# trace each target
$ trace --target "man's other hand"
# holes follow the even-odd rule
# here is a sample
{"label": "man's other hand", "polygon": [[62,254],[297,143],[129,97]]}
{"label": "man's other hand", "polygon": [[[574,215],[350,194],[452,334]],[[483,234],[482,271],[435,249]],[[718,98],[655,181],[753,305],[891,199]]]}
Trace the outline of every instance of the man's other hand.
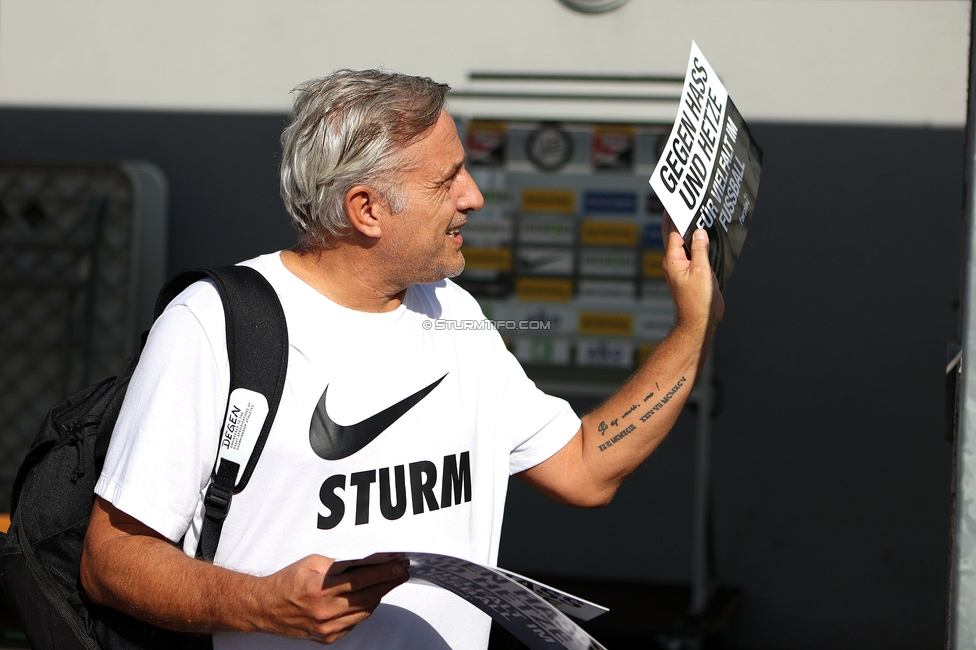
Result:
{"label": "man's other hand", "polygon": [[334,560],[313,554],[268,576],[258,577],[226,569],[191,557],[155,531],[103,499],[96,496],[81,562],[81,579],[88,596],[96,603],[107,605],[165,629],[201,633],[228,632],[260,632],[307,638],[330,644],[345,635],[374,611],[383,596],[409,578],[403,559],[360,568],[332,576],[326,575]]}
{"label": "man's other hand", "polygon": [[268,598],[266,624],[259,627],[267,627],[279,634],[290,636],[307,636],[326,644],[332,643],[347,634],[373,612],[384,595],[408,579],[407,568],[399,561],[352,569],[334,576],[325,575],[334,560],[313,554],[263,579],[263,591]]}

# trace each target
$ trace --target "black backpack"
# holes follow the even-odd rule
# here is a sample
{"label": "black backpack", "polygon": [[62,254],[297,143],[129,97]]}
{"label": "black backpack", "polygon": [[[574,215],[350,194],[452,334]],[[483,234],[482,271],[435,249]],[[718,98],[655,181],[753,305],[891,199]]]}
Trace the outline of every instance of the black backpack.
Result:
{"label": "black backpack", "polygon": [[[9,533],[0,535],[0,586],[33,648],[59,650],[212,648],[211,635],[195,635],[164,630],[88,600],[80,584],[79,569],[83,542],[94,501],[94,490],[130,378],[139,356],[126,360],[118,376],[81,390],[62,401],[49,412],[14,480]],[[195,281],[209,277],[215,282],[224,305],[232,392],[241,387],[265,396],[269,413],[238,481],[239,465],[223,458],[215,471],[205,499],[206,513],[197,556],[212,561],[232,495],[243,490],[258,460],[271,427],[283,389],[288,351],[285,317],[275,292],[261,274],[246,266],[187,270],[170,281],[158,295],[156,318],[175,296]]]}

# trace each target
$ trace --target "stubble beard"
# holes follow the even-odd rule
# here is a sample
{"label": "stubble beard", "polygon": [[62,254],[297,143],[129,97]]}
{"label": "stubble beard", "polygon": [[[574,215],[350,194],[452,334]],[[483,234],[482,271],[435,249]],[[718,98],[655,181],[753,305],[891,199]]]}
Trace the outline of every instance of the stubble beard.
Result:
{"label": "stubble beard", "polygon": [[444,250],[427,251],[424,257],[411,259],[412,255],[408,245],[398,241],[390,253],[391,262],[399,268],[396,283],[403,289],[416,284],[429,284],[438,282],[447,278],[454,278],[461,274],[465,267],[465,260],[459,248],[455,249],[454,254],[458,256],[456,261],[452,259],[450,263],[444,260]]}
{"label": "stubble beard", "polygon": [[426,284],[438,282],[444,279],[457,277],[464,270],[465,264],[465,260],[462,254],[458,248],[455,253],[458,256],[459,260],[450,264],[443,260],[440,255],[435,253],[427,256],[418,266],[418,274],[421,279],[414,284]]}

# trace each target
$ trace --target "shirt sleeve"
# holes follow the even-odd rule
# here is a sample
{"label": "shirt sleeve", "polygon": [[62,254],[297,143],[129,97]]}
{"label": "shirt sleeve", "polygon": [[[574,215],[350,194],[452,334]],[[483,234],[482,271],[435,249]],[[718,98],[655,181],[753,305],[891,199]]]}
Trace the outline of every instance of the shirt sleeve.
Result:
{"label": "shirt sleeve", "polygon": [[581,427],[581,420],[565,400],[544,393],[527,376],[518,361],[505,346],[496,331],[494,346],[496,362],[495,384],[499,391],[498,401],[503,426],[509,437],[509,472],[513,474],[529,469],[545,461],[561,449],[574,437]]}
{"label": "shirt sleeve", "polygon": [[216,289],[207,282],[194,285],[174,300],[155,323],[129,384],[95,492],[118,508],[174,542],[183,536],[194,517],[211,473],[218,449],[220,423],[223,419],[229,382],[222,308]]}

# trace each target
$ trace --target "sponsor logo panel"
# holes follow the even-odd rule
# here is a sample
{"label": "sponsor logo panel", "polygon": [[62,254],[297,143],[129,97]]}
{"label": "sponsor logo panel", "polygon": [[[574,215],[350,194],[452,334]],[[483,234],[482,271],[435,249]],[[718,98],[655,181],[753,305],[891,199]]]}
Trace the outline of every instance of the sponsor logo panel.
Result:
{"label": "sponsor logo panel", "polygon": [[647,251],[643,253],[641,264],[643,277],[648,278],[665,278],[663,266],[664,253],[657,251]]}
{"label": "sponsor logo panel", "polygon": [[[514,227],[511,217],[500,217],[484,218],[479,215],[475,218],[470,219],[464,227],[462,232],[465,242],[476,247],[497,247],[512,244]],[[461,249],[467,254],[468,247]]]}
{"label": "sponsor logo panel", "polygon": [[662,202],[658,196],[652,191],[647,194],[646,205],[646,209],[649,214],[658,214],[663,213],[664,207]]}
{"label": "sponsor logo panel", "polygon": [[507,272],[511,271],[512,265],[512,250],[508,247],[463,247],[462,250],[465,260],[465,269],[476,270],[490,270],[494,271]]}
{"label": "sponsor logo panel", "polygon": [[635,315],[635,325],[634,334],[639,337],[651,341],[657,341],[663,339],[670,330],[674,323],[675,313],[673,305],[648,306],[647,306]]}
{"label": "sponsor logo panel", "polygon": [[523,304],[517,303],[505,310],[506,318],[518,321],[536,322],[548,324],[547,334],[570,334],[576,332],[577,313],[574,309],[550,304]]}
{"label": "sponsor logo panel", "polygon": [[519,219],[518,232],[519,243],[563,245],[572,245],[576,238],[576,221],[574,217],[558,216],[525,216]]}
{"label": "sponsor logo panel", "polygon": [[551,189],[524,189],[521,194],[520,207],[521,212],[528,213],[574,214],[576,210],[576,194],[574,190]]}
{"label": "sponsor logo panel", "polygon": [[547,124],[535,131],[530,135],[526,145],[526,154],[529,160],[537,167],[546,171],[555,171],[561,168],[573,158],[573,144],[571,136],[556,124]]}
{"label": "sponsor logo panel", "polygon": [[630,172],[633,166],[634,160],[635,128],[631,127],[619,126],[597,126],[593,133],[591,154],[593,167],[599,171]]}
{"label": "sponsor logo panel", "polygon": [[582,279],[578,281],[577,294],[579,298],[584,299],[618,301],[633,301],[636,296],[636,282],[625,280],[606,280]]}
{"label": "sponsor logo panel", "polygon": [[635,277],[637,273],[637,252],[632,250],[608,248],[582,248],[580,254],[580,273],[584,275],[615,277]]}
{"label": "sponsor logo panel", "polygon": [[502,122],[473,121],[468,125],[466,139],[467,160],[470,165],[500,166],[504,164],[506,159],[507,137],[507,123]]}
{"label": "sponsor logo panel", "polygon": [[589,335],[609,335],[628,336],[632,333],[634,318],[632,314],[623,313],[580,312],[578,330],[580,334]]}
{"label": "sponsor logo panel", "polygon": [[641,302],[653,305],[663,305],[673,310],[673,301],[667,285],[663,278],[661,279],[646,279],[641,284]]}
{"label": "sponsor logo panel", "polygon": [[516,357],[520,362],[529,363],[555,365],[569,365],[571,357],[571,351],[572,347],[570,341],[563,339],[555,339],[548,337],[525,337],[514,340],[514,352]]}
{"label": "sponsor logo panel", "polygon": [[580,227],[580,235],[581,243],[585,245],[634,246],[638,241],[638,226],[634,223],[589,220],[582,223]]}
{"label": "sponsor logo panel", "polygon": [[615,341],[582,339],[576,342],[576,365],[584,367],[605,367],[628,368],[632,367],[634,354],[634,348],[633,343],[625,341]]}
{"label": "sponsor logo panel", "polygon": [[655,218],[651,218],[648,222],[644,223],[641,228],[641,243],[644,248],[658,250],[664,250],[665,248],[662,231],[661,230],[662,224],[661,219]]}
{"label": "sponsor logo panel", "polygon": [[583,200],[584,205],[583,212],[588,213],[635,214],[637,210],[637,193],[631,192],[586,191]]}
{"label": "sponsor logo panel", "polygon": [[549,278],[540,278],[524,277],[516,279],[516,294],[520,300],[529,301],[555,301],[568,302],[573,298],[573,284],[571,279]]}
{"label": "sponsor logo panel", "polygon": [[572,275],[574,268],[574,249],[562,248],[533,248],[521,247],[516,251],[515,262],[515,269],[517,273],[524,275],[550,275],[565,276]]}

